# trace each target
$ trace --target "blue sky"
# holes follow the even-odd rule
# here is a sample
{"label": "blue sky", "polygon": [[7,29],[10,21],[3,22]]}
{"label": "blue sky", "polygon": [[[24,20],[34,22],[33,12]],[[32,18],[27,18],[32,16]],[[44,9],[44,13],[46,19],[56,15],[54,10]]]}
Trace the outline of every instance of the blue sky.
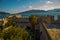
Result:
{"label": "blue sky", "polygon": [[60,8],[60,0],[0,0],[0,11],[2,11],[12,13],[16,13],[25,11],[34,9],[37,10],[49,10],[57,8]]}

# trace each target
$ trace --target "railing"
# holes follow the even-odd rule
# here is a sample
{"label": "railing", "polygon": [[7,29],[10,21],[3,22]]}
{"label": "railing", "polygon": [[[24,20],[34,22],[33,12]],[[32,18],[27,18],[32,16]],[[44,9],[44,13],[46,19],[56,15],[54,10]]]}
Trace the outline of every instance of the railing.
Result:
{"label": "railing", "polygon": [[51,38],[48,33],[47,30],[46,26],[47,27],[44,22],[43,24],[42,22],[42,25],[46,33],[46,35],[47,35],[49,40],[51,40]]}

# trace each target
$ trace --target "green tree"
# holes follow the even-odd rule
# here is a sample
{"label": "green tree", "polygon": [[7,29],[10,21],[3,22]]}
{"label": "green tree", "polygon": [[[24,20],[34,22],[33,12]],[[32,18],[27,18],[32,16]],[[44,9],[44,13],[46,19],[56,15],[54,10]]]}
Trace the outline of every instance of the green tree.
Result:
{"label": "green tree", "polygon": [[[4,30],[4,40],[31,40],[31,35],[30,37],[27,31],[26,30],[19,27],[11,27],[7,30]],[[29,37],[30,39],[27,38]]]}
{"label": "green tree", "polygon": [[13,25],[11,26],[15,26],[15,23],[13,17],[9,17],[11,18],[7,18],[7,22],[8,21],[5,25],[7,27]]}
{"label": "green tree", "polygon": [[38,18],[39,17],[35,15],[31,15],[29,18],[29,20],[32,26],[32,29],[31,32],[32,30],[33,40],[35,39],[35,24],[37,24]]}
{"label": "green tree", "polygon": [[3,21],[1,21],[0,24],[0,29],[2,32],[3,28]]}
{"label": "green tree", "polygon": [[38,16],[36,15],[31,15],[29,18],[30,23],[33,25],[37,24],[38,18]]}

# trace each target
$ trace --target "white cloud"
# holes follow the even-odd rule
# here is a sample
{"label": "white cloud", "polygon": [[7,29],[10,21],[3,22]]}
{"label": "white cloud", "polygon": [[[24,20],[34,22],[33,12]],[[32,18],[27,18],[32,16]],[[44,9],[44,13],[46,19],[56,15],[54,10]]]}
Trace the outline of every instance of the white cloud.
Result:
{"label": "white cloud", "polygon": [[44,4],[40,6],[29,6],[29,9],[41,10],[50,10],[56,8],[54,6],[54,2],[48,1],[46,1],[45,4]]}
{"label": "white cloud", "polygon": [[[57,3],[50,1],[44,1],[46,2],[42,5],[34,6],[35,5],[24,6],[26,5],[21,6],[24,8],[21,10],[20,9],[22,8],[18,7],[18,10],[12,11],[12,14],[14,12],[18,13],[16,12],[21,12],[34,9],[35,10],[47,10],[45,11],[50,10],[56,8],[60,8],[60,4],[58,3]],[[12,10],[12,9],[11,8],[11,10]]]}
{"label": "white cloud", "polygon": [[46,1],[46,4],[52,4],[54,3],[50,1]]}
{"label": "white cloud", "polygon": [[49,10],[54,9],[54,2],[49,1],[45,1],[47,2],[41,7],[43,10]]}
{"label": "white cloud", "polygon": [[33,8],[34,10],[38,10],[40,8]]}
{"label": "white cloud", "polygon": [[33,7],[31,5],[27,8],[32,9],[33,9]]}

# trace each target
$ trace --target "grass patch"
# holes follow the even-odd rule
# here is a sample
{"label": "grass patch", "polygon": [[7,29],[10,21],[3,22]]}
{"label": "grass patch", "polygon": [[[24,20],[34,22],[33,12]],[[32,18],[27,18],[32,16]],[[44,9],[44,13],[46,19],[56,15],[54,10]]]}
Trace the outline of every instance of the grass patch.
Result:
{"label": "grass patch", "polygon": [[54,29],[47,29],[48,32],[52,40],[60,40],[60,29],[52,28]]}

